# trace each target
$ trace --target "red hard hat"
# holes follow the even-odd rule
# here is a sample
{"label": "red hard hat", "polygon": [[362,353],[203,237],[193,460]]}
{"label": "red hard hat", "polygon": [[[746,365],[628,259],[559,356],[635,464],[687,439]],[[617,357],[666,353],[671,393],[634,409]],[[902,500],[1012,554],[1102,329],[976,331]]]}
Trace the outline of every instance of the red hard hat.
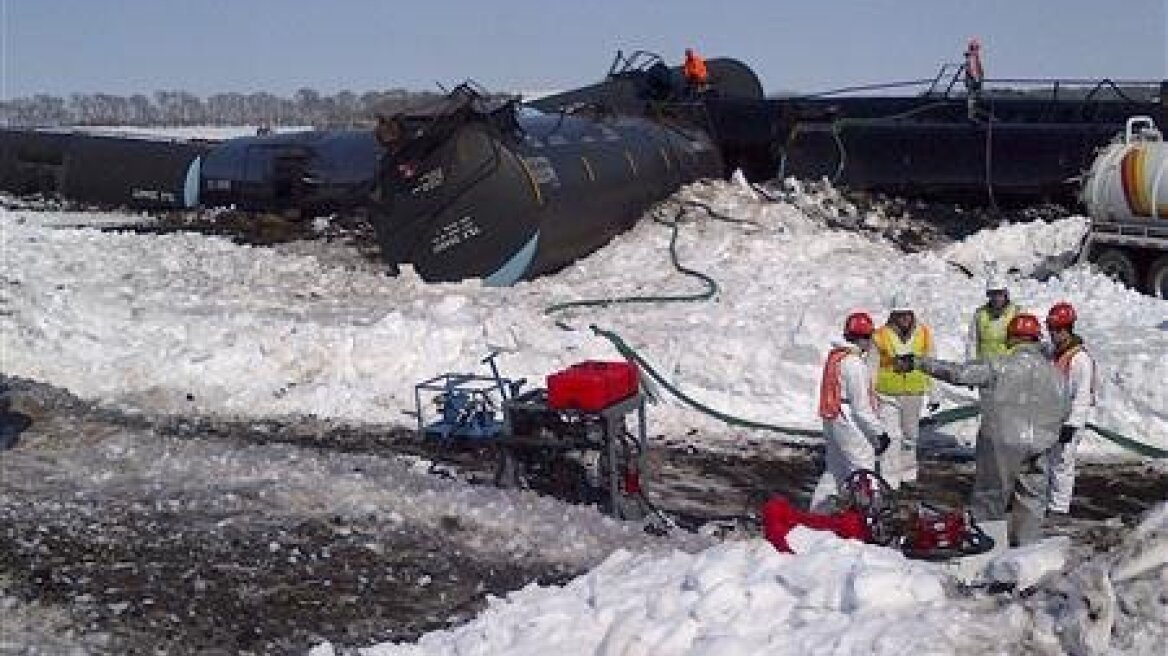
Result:
{"label": "red hard hat", "polygon": [[844,333],[847,336],[862,337],[870,337],[873,333],[875,329],[873,320],[866,312],[854,312],[848,316],[845,322]]}
{"label": "red hard hat", "polygon": [[1077,319],[1077,315],[1073,306],[1066,301],[1057,303],[1050,308],[1046,321],[1047,325],[1049,329],[1067,329],[1072,327]]}
{"label": "red hard hat", "polygon": [[1012,338],[1023,337],[1036,341],[1040,339],[1042,330],[1038,318],[1031,314],[1018,314],[1009,323],[1007,329],[1007,337]]}

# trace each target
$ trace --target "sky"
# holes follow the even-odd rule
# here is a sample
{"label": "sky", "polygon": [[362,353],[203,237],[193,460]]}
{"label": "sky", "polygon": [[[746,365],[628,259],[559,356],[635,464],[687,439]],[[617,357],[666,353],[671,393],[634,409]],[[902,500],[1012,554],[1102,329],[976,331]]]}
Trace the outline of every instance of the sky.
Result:
{"label": "sky", "polygon": [[[241,448],[232,441],[65,424],[73,440],[31,438],[2,459],[4,480],[46,481],[45,504],[99,506],[129,497],[165,503],[178,498],[212,516],[286,526],[327,517],[370,520],[378,543],[442,530],[458,550],[492,562],[539,558],[591,570],[562,586],[530,585],[489,602],[474,621],[400,645],[384,643],[360,651],[366,656],[461,654],[798,654],[1009,653],[1023,646],[1041,652],[1159,654],[1165,639],[1162,580],[1168,549],[1168,509],[1162,504],[1115,549],[1062,576],[1069,546],[1064,536],[999,554],[989,575],[1036,588],[1023,596],[956,591],[942,566],[800,528],[786,537],[794,553],[779,553],[767,542],[673,531],[661,541],[597,513],[525,491],[476,486],[428,474],[429,462],[390,454],[355,454],[276,443]],[[631,292],[692,290],[695,284],[667,266],[670,232],[649,219],[560,273],[506,289],[473,282],[429,285],[407,272],[393,279],[349,246],[318,240],[272,248],[248,247],[208,234],[99,231],[95,227],[154,221],[149,215],[0,208],[0,276],[7,290],[0,319],[5,373],[47,383],[87,399],[156,417],[166,413],[250,419],[304,413],[351,423],[412,422],[413,381],[476,366],[488,343],[508,347],[498,360],[503,373],[539,384],[543,374],[579,360],[616,357],[608,343],[584,330],[564,331],[542,312],[550,302]],[[758,199],[749,187],[715,180],[687,186],[677,200],[700,201],[749,224],[713,220],[698,210],[688,214],[678,242],[681,262],[716,277],[722,291],[712,302],[608,307],[561,317],[571,326],[593,321],[622,334],[680,388],[732,415],[807,426],[816,424],[813,400],[823,355],[848,309],[861,305],[883,317],[892,296],[904,295],[935,328],[942,357],[959,357],[968,314],[983,298],[982,286],[946,263],[993,259],[1025,271],[1079,243],[1084,217],[1012,225],[982,232],[940,251],[906,255],[879,238],[828,228],[812,216],[827,209],[831,195],[794,194],[777,203]],[[1098,421],[1168,449],[1168,303],[1124,289],[1098,273],[1077,267],[1047,280],[1015,280],[1014,297],[1033,308],[1070,298],[1082,314],[1079,325],[1102,369]],[[651,441],[664,434],[706,451],[741,441],[744,435],[667,400],[650,408]],[[41,624],[24,618],[23,603],[0,596],[11,644],[44,645]],[[332,644],[320,643],[310,656],[337,656]],[[1079,457],[1092,456],[1101,445],[1088,438]],[[947,389],[947,404],[969,391]],[[443,529],[453,516],[462,530]]]}
{"label": "sky", "polygon": [[715,3],[691,0],[595,0],[572,2],[537,0],[398,2],[383,0],[204,0],[197,2],[143,0],[0,0],[3,42],[0,46],[0,98],[22,97],[38,93],[107,92],[121,95],[175,88],[202,95],[230,91],[267,91],[286,96],[304,86],[328,93],[385,89],[435,90],[472,79],[492,90],[523,92],[565,89],[592,83],[604,76],[617,51],[647,50],[677,65],[688,46],[710,57],[727,56],[743,60],[758,73],[767,92],[820,91],[859,84],[931,78],[942,63],[959,61],[968,37],[981,38],[988,78],[1042,77],[1136,79],[1168,79],[1168,0],[1128,0],[1110,5],[1094,0],[840,0],[826,2],[766,0]]}

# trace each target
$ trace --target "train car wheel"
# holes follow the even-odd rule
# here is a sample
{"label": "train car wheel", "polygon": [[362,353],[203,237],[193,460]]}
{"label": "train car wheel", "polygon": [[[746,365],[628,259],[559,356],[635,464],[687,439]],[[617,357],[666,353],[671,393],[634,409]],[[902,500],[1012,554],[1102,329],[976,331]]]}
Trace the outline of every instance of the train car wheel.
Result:
{"label": "train car wheel", "polygon": [[1130,288],[1137,288],[1138,282],[1136,266],[1130,255],[1126,251],[1115,248],[1105,248],[1097,253],[1093,260],[1093,262],[1100,272]]}
{"label": "train car wheel", "polygon": [[1157,298],[1168,300],[1168,255],[1164,255],[1153,261],[1148,270],[1146,292]]}

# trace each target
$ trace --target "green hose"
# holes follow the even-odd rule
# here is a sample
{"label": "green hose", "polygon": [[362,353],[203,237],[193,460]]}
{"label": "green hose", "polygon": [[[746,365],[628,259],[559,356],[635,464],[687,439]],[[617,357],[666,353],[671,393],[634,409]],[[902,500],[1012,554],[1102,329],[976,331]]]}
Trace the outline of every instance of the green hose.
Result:
{"label": "green hose", "polygon": [[[1121,447],[1143,456],[1155,459],[1168,459],[1168,451],[1158,448],[1104,427],[1088,422],[1086,427],[1107,440]],[[966,405],[935,413],[923,419],[921,423],[928,423],[934,425],[942,425],[978,416],[981,412],[977,405]]]}
{"label": "green hose", "polygon": [[[714,409],[689,396],[673,385],[647,362],[618,335],[600,328],[595,325],[589,325],[593,332],[599,336],[609,340],[621,355],[627,359],[636,363],[640,370],[648,375],[659,384],[688,405],[729,425],[758,430],[764,430],[808,437],[822,437],[822,430],[777,425],[736,417]],[[789,445],[807,447],[805,442],[788,442]]]}
{"label": "green hose", "polygon": [[[558,303],[545,308],[544,314],[549,315],[568,309],[586,307],[605,307],[621,304],[669,302],[696,302],[710,299],[720,290],[715,280],[706,274],[686,267],[682,265],[677,254],[676,245],[681,223],[680,219],[684,211],[684,206],[679,209],[672,223],[655,218],[658,223],[671,227],[672,230],[669,247],[671,261],[675,269],[684,275],[697,278],[704,283],[705,289],[700,292],[689,294],[630,296],[577,300]],[[720,218],[710,207],[697,203],[689,203],[704,208],[713,216]]]}

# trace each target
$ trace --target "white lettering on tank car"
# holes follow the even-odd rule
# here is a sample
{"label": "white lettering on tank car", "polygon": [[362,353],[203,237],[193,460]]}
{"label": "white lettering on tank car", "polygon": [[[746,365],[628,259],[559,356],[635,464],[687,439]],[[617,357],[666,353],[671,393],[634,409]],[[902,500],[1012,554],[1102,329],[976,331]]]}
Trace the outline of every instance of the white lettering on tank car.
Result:
{"label": "white lettering on tank car", "polygon": [[474,220],[472,216],[467,215],[460,218],[455,221],[440,228],[431,240],[431,249],[433,254],[438,254],[482,234],[482,230]]}

